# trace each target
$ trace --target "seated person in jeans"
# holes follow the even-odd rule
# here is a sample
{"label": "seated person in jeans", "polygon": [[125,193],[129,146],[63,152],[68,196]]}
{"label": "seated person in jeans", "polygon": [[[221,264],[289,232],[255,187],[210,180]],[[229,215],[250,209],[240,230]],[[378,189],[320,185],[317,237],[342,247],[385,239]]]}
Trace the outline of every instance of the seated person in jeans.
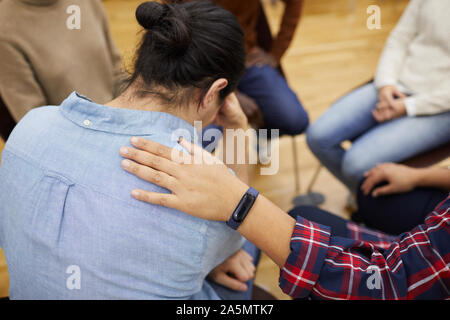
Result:
{"label": "seated person in jeans", "polygon": [[[0,247],[4,248],[10,276],[10,298],[15,299],[213,299],[220,298],[205,279],[213,269],[241,249],[245,239],[221,222],[210,222],[189,216],[179,211],[140,202],[130,197],[130,190],[138,187],[164,193],[168,190],[145,182],[126,172],[120,166],[121,158],[117,149],[129,142],[131,136],[141,136],[168,146],[177,145],[178,133],[194,137],[193,121],[202,120],[204,125],[216,121],[227,127],[234,116],[246,119],[232,94],[244,69],[245,55],[243,32],[232,14],[209,2],[198,2],[170,5],[147,2],[139,6],[136,13],[137,20],[146,30],[136,56],[134,72],[124,93],[114,100],[102,105],[74,92],[59,106],[47,106],[31,110],[14,130],[3,151],[0,172]],[[250,266],[243,278],[247,281],[252,271]]]}
{"label": "seated person in jeans", "polygon": [[[308,128],[307,139],[309,147],[322,164],[354,193],[364,173],[378,164],[385,162],[402,162],[414,156],[450,142],[450,44],[449,40],[450,22],[447,15],[450,10],[450,1],[444,0],[427,1],[423,0],[412,0],[395,28],[389,37],[378,65],[375,81],[359,88],[340,99],[313,124]],[[347,140],[353,141],[352,145],[347,151],[340,145]]]}
{"label": "seated person in jeans", "polygon": [[[243,76],[239,83],[237,96],[243,109],[251,121],[258,109],[262,112],[263,120],[263,128],[270,129],[279,129],[279,135],[297,135],[305,131],[309,121],[308,116],[297,96],[287,83],[285,78],[277,70],[280,65],[280,60],[290,45],[300,18],[302,4],[302,0],[285,0],[285,9],[280,29],[268,53],[258,46],[258,38],[257,27],[260,16],[261,5],[260,0],[212,0],[235,15],[243,28],[245,37],[246,56],[246,68]],[[180,0],[171,0],[175,2]]]}
{"label": "seated person in jeans", "polygon": [[260,0],[249,0],[245,1],[235,0],[216,0],[215,2],[236,15],[244,30],[247,54],[245,72],[238,86],[238,97],[245,111],[249,113],[256,108],[260,108],[264,122],[263,127],[267,129],[279,129],[279,135],[297,135],[305,131],[309,123],[308,116],[297,96],[277,69],[280,65],[281,58],[289,47],[300,18],[302,0],[284,0],[285,6],[282,22],[279,31],[272,44],[269,53],[258,46],[257,37],[257,24],[260,17]]}

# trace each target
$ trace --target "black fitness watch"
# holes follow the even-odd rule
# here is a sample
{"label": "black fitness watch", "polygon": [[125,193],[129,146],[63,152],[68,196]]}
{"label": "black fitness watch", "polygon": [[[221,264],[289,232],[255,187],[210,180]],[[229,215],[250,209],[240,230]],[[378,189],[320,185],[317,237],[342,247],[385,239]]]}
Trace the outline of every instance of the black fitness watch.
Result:
{"label": "black fitness watch", "polygon": [[250,187],[241,199],[227,223],[228,226],[235,230],[237,230],[246,217],[248,213],[252,207],[259,193],[258,191],[251,187]]}

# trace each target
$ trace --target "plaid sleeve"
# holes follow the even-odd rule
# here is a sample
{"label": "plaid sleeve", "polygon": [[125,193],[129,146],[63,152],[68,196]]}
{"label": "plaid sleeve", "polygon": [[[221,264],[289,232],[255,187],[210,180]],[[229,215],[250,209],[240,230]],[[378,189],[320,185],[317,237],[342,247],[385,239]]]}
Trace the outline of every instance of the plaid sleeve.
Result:
{"label": "plaid sleeve", "polygon": [[370,243],[379,248],[388,249],[395,240],[397,238],[394,236],[392,236],[379,231],[363,227],[350,221],[347,224],[348,237],[353,240],[358,241],[362,241]]}
{"label": "plaid sleeve", "polygon": [[355,229],[354,239],[330,236],[328,228],[312,223],[299,217],[291,239],[291,252],[280,274],[280,286],[284,292],[295,298],[307,297],[319,299],[450,299],[450,196],[429,214],[422,225],[397,237],[391,237],[366,229]]}
{"label": "plaid sleeve", "polygon": [[309,296],[319,277],[326,256],[329,249],[330,233],[330,228],[309,221],[299,216],[295,226],[291,240],[291,253],[286,261],[285,265],[281,271],[279,285],[285,293],[295,298],[303,298]]}

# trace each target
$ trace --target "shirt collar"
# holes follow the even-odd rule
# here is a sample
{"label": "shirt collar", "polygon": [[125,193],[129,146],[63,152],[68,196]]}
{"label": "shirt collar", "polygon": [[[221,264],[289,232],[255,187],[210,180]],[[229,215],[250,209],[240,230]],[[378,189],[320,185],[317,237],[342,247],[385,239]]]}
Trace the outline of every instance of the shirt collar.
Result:
{"label": "shirt collar", "polygon": [[[60,106],[60,111],[63,116],[79,126],[87,129],[120,134],[136,136],[145,135],[151,135],[162,131],[168,134],[176,133],[179,130],[188,131],[192,138],[194,138],[195,130],[193,126],[184,120],[168,113],[129,109],[115,108],[95,103],[88,98],[81,95],[74,91]],[[182,134],[177,135],[182,137]]]}

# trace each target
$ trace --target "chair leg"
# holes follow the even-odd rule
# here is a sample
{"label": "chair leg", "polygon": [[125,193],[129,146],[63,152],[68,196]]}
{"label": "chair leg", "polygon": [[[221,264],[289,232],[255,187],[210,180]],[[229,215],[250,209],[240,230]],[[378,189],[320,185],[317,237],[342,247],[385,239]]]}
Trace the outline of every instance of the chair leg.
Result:
{"label": "chair leg", "polygon": [[296,136],[293,136],[292,139],[292,148],[293,156],[294,168],[295,188],[295,193],[296,195],[300,193],[300,179],[299,172],[298,157],[296,140]]}
{"label": "chair leg", "polygon": [[323,166],[320,163],[315,171],[311,180],[308,186],[305,194],[300,194],[300,181],[298,164],[297,155],[297,148],[295,138],[293,138],[294,165],[295,178],[296,188],[296,195],[293,200],[293,204],[296,206],[305,205],[313,206],[317,206],[321,204],[326,200],[323,194],[317,192],[313,192],[312,189],[316,181]]}
{"label": "chair leg", "polygon": [[311,180],[306,192],[309,193],[311,192],[312,188],[314,185],[318,177],[320,172],[323,167],[320,163],[319,165],[316,169]]}

